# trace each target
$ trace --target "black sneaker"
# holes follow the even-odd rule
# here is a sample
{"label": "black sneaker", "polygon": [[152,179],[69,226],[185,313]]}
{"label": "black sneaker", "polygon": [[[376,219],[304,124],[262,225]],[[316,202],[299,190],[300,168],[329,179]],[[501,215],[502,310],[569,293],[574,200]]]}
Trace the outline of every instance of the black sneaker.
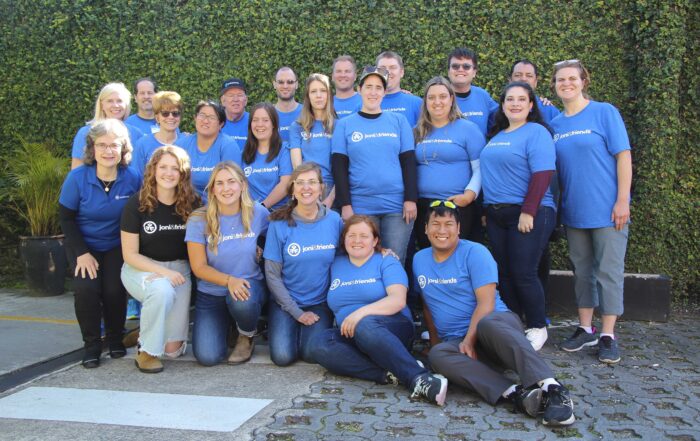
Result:
{"label": "black sneaker", "polygon": [[610,364],[618,363],[621,359],[619,351],[616,340],[607,335],[600,338],[598,343],[599,353],[598,355],[599,361]]}
{"label": "black sneaker", "polygon": [[81,363],[83,367],[88,369],[95,368],[99,367],[102,349],[101,342],[100,343],[94,344],[88,346],[86,345],[84,349],[84,354]]}
{"label": "black sneaker", "polygon": [[563,385],[550,385],[547,391],[543,392],[544,402],[543,406],[544,410],[542,420],[543,424],[549,426],[564,426],[573,424],[575,421],[575,417],[573,413],[573,402],[570,397],[569,392]]}
{"label": "black sneaker", "polygon": [[416,379],[414,383],[411,398],[426,398],[430,403],[435,403],[439,406],[443,406],[445,402],[448,382],[446,378],[442,376],[429,374],[423,374]]}
{"label": "black sneaker", "polygon": [[121,358],[125,356],[127,352],[124,344],[120,341],[109,343],[109,353],[111,358],[114,359]]}
{"label": "black sneaker", "polygon": [[541,411],[542,397],[542,389],[536,386],[526,389],[521,385],[517,385],[515,391],[508,395],[507,399],[514,405],[515,410],[528,415],[535,418]]}
{"label": "black sneaker", "polygon": [[597,331],[593,327],[593,333],[589,334],[582,327],[577,327],[577,328],[573,335],[565,340],[560,346],[564,351],[571,352],[575,352],[580,350],[584,347],[589,346],[594,346],[598,343],[598,339],[595,333]]}

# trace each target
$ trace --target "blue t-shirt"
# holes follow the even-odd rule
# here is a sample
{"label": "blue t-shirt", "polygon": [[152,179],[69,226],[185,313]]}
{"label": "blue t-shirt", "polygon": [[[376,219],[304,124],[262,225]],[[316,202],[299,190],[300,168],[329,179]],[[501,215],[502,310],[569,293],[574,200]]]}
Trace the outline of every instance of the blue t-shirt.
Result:
{"label": "blue t-shirt", "polygon": [[135,127],[141,131],[145,136],[159,132],[160,128],[155,118],[151,119],[145,119],[141,117],[137,114],[131,114],[124,122]]}
{"label": "blue t-shirt", "polygon": [[241,163],[241,151],[236,141],[226,135],[219,133],[215,141],[206,152],[200,151],[197,145],[197,139],[198,135],[195,133],[178,139],[179,145],[188,153],[191,163],[191,168],[192,182],[195,189],[202,198],[204,204],[207,199],[206,188],[212,171],[217,164],[225,160],[230,160],[240,165]]}
{"label": "blue t-shirt", "polygon": [[[291,175],[292,171],[291,158],[286,143],[283,143],[277,156],[271,162],[267,162],[268,154],[256,153],[253,163],[243,163],[242,165],[245,176],[248,180],[250,196],[255,202],[262,202],[272,191],[279,182],[281,177]],[[285,197],[270,209],[274,209],[283,206],[289,198]]]}
{"label": "blue t-shirt", "polygon": [[562,193],[561,207],[563,224],[576,228],[598,228],[614,226],[611,220],[612,211],[617,198],[618,185],[617,176],[617,162],[615,155],[631,148],[627,132],[621,116],[616,108],[608,103],[590,101],[588,105],[576,115],[566,116],[563,112],[550,123],[554,131],[558,170]]}
{"label": "blue t-shirt", "polygon": [[123,209],[130,197],[138,191],[141,185],[141,177],[131,168],[119,166],[116,180],[107,192],[104,191],[104,185],[98,181],[96,174],[96,165],[81,165],[70,171],[63,184],[59,198],[59,203],[69,209],[77,212],[75,220],[82,234],[86,244],[92,251],[105,252],[120,246],[120,222]]}
{"label": "blue t-shirt", "polygon": [[235,140],[239,146],[244,146],[246,142],[247,138],[248,131],[249,121],[250,116],[248,112],[244,112],[242,116],[239,120],[234,122],[227,119],[221,132],[229,136]]}
{"label": "blue t-shirt", "polygon": [[319,304],[325,302],[329,285],[330,273],[330,267],[334,260],[343,225],[340,217],[336,212],[328,210],[323,218],[313,223],[308,223],[297,221],[295,226],[289,226],[286,220],[276,221],[271,222],[266,239],[264,258],[282,264],[282,280],[294,301],[302,308]]}
{"label": "blue t-shirt", "polygon": [[[463,338],[469,329],[471,318],[477,305],[475,290],[490,283],[498,283],[497,264],[487,249],[481,244],[464,240],[459,240],[458,246],[448,259],[439,263],[434,260],[431,247],[424,249],[416,253],[413,262],[413,273],[416,280],[416,284],[432,316],[439,338],[443,340]],[[504,312],[509,310],[496,292],[494,311]]]}
{"label": "blue t-shirt", "polygon": [[294,111],[288,112],[284,112],[277,110],[278,115],[279,119],[279,132],[283,142],[289,142],[289,129],[292,123],[298,119],[302,109],[302,105],[298,104]]}
{"label": "blue t-shirt", "polygon": [[[71,157],[82,160],[87,142],[86,139],[92,124],[88,124],[79,129],[73,140],[72,151]],[[127,129],[132,147],[144,134],[137,128],[129,124],[124,123]]]}
{"label": "blue t-shirt", "polygon": [[305,132],[300,124],[295,121],[290,128],[290,139],[288,147],[290,151],[296,148],[301,149],[303,163],[311,161],[316,163],[321,167],[323,179],[328,189],[333,188],[333,178],[331,172],[331,142],[332,134],[326,133],[322,123],[316,120],[309,133]]}
{"label": "blue t-shirt", "polygon": [[536,99],[536,103],[539,109],[543,119],[545,123],[549,125],[553,119],[560,114],[559,109],[552,104],[548,105],[544,105],[541,101],[539,95]]}
{"label": "blue t-shirt", "polygon": [[[331,267],[331,283],[328,294],[328,305],[335,315],[337,323],[339,327],[347,316],[362,307],[387,297],[386,287],[397,284],[408,287],[408,279],[406,273],[401,264],[395,257],[391,256],[382,257],[381,253],[376,253],[360,267],[355,266],[346,255],[337,256]],[[407,318],[413,320],[408,307],[404,307],[401,311]]]}
{"label": "blue t-shirt", "polygon": [[478,160],[486,142],[484,136],[474,123],[464,119],[460,119],[440,128],[434,128],[430,134],[422,141],[416,145],[416,151],[418,194],[420,198],[424,198],[445,200],[449,197],[463,193],[472,176],[472,171],[470,161]]}
{"label": "blue t-shirt", "polygon": [[469,94],[466,98],[457,97],[457,104],[464,118],[474,122],[485,136],[488,130],[493,123],[494,116],[499,106],[484,89],[472,85]]}
{"label": "blue t-shirt", "polygon": [[[143,177],[145,172],[145,167],[155,151],[159,148],[169,144],[161,143],[155,136],[155,134],[149,134],[142,137],[135,143],[132,154],[132,159],[130,165],[133,168]],[[180,146],[185,135],[180,134],[170,145]]]}
{"label": "blue t-shirt", "polygon": [[339,119],[344,118],[352,114],[357,113],[361,109],[362,105],[362,99],[360,93],[356,93],[350,97],[346,98],[339,98],[334,95],[334,107],[336,114]]}
{"label": "blue t-shirt", "polygon": [[384,111],[399,113],[405,116],[411,127],[415,126],[421,113],[422,98],[400,91],[392,94],[386,94],[383,98],[381,104],[381,109]]}
{"label": "blue t-shirt", "polygon": [[[549,131],[540,124],[529,122],[511,132],[501,131],[489,141],[481,153],[480,165],[481,165],[484,205],[497,204],[515,204],[522,205],[526,197],[532,174],[538,172],[550,170],[556,170],[556,156],[553,142]],[[556,209],[551,192],[548,188],[541,202],[541,206],[546,206]]]}
{"label": "blue t-shirt", "polygon": [[349,181],[352,207],[356,214],[376,215],[380,214],[399,213],[403,212],[404,192],[403,177],[399,158],[400,154],[414,149],[413,133],[405,117],[396,112],[382,112],[378,118],[372,119],[355,114],[338,121],[332,139],[332,153],[339,153],[349,157]]}
{"label": "blue t-shirt", "polygon": [[[240,213],[228,216],[219,215],[221,238],[215,254],[208,246],[210,239],[206,233],[206,218],[201,214],[203,209],[190,216],[187,222],[186,229],[185,241],[205,245],[208,265],[219,271],[237,278],[249,280],[263,280],[263,275],[257,260],[257,244],[258,236],[265,235],[269,223],[268,219],[269,213],[262,205],[255,204],[253,217],[249,232],[245,233]],[[228,288],[205,281],[197,278],[197,289],[205,293],[216,296],[228,296]]]}

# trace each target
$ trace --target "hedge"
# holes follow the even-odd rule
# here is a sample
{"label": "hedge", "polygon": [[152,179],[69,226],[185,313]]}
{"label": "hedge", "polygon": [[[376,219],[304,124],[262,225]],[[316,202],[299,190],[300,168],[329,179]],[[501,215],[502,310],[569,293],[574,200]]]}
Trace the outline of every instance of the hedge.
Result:
{"label": "hedge", "polygon": [[[622,111],[633,142],[634,171],[633,217],[626,271],[672,275],[675,296],[681,300],[698,292],[699,276],[698,169],[698,53],[700,6],[691,0],[674,2],[634,0],[505,2],[493,0],[426,1],[334,0],[323,2],[304,0],[251,1],[123,0],[99,1],[75,0],[0,0],[0,148],[7,149],[19,132],[29,140],[53,140],[68,151],[77,128],[90,118],[96,93],[105,82],[119,80],[129,84],[141,76],[154,76],[162,89],[176,90],[183,96],[189,113],[200,98],[217,98],[220,81],[235,74],[249,83],[249,103],[274,99],[272,81],[275,70],[285,64],[295,69],[301,78],[314,71],[329,73],[332,58],[345,52],[354,56],[360,65],[369,64],[382,49],[400,52],[407,67],[403,87],[421,95],[423,84],[435,74],[446,74],[446,55],[454,46],[467,46],[479,52],[479,73],[475,83],[497,96],[512,61],[525,56],[537,62],[542,72],[538,93],[551,97],[548,78],[553,62],[573,58],[583,59],[592,74],[591,96],[614,104]],[[9,241],[17,228],[16,220],[0,214],[3,241]],[[565,247],[556,246],[556,266],[567,267]],[[184,118],[182,127],[192,130],[192,119]]]}

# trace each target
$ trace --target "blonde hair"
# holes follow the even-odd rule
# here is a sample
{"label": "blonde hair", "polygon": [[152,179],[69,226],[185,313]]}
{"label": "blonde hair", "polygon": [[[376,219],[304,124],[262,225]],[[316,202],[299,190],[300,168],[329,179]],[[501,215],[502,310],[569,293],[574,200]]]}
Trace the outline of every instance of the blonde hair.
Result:
{"label": "blonde hair", "polygon": [[218,251],[218,245],[221,241],[220,218],[220,210],[217,199],[214,194],[214,183],[217,175],[220,171],[225,170],[232,174],[235,180],[241,184],[240,206],[241,218],[245,235],[250,232],[254,211],[254,203],[248,191],[248,182],[241,168],[237,164],[232,161],[223,161],[216,165],[212,171],[206,189],[208,198],[208,202],[206,206],[197,210],[192,213],[193,216],[201,216],[205,218],[206,224],[205,232],[207,239],[209,249],[216,255]]}
{"label": "blonde hair", "polygon": [[436,76],[427,82],[424,91],[424,97],[421,106],[421,110],[419,119],[414,130],[415,143],[417,144],[423,141],[431,133],[434,128],[430,115],[427,108],[427,96],[428,92],[431,87],[440,85],[446,87],[450,96],[452,99],[452,104],[448,116],[449,123],[461,118],[461,113],[457,104],[454,89],[450,81],[442,76]]}
{"label": "blonde hair", "polygon": [[177,108],[181,113],[184,106],[181,97],[177,92],[169,91],[162,91],[157,93],[153,96],[152,101],[153,109],[155,113],[160,113],[161,110],[166,107],[171,108]]}
{"label": "blonde hair", "polygon": [[305,83],[304,99],[300,116],[298,121],[305,133],[310,136],[311,129],[316,121],[309,96],[309,92],[310,86],[313,81],[317,81],[323,84],[327,92],[327,100],[324,112],[324,116],[321,121],[324,128],[325,133],[332,134],[336,117],[330,83],[328,76],[318,73],[312,73],[307,79]]}
{"label": "blonde hair", "polygon": [[201,201],[193,187],[191,180],[191,168],[190,159],[185,150],[179,147],[171,145],[167,145],[159,148],[154,152],[146,167],[144,175],[143,186],[139,192],[139,206],[138,210],[141,212],[153,213],[158,203],[157,196],[157,191],[156,174],[157,166],[162,157],[169,155],[175,158],[178,165],[180,176],[175,192],[176,198],[175,207],[175,211],[183,220],[187,219],[194,208],[199,206]]}
{"label": "blonde hair", "polygon": [[123,83],[117,82],[109,83],[102,87],[98,95],[95,106],[94,118],[88,123],[94,123],[102,120],[107,119],[104,109],[102,105],[102,101],[114,93],[117,93],[124,103],[125,108],[125,112],[122,120],[125,120],[129,116],[131,108],[131,98],[132,96],[130,92]]}

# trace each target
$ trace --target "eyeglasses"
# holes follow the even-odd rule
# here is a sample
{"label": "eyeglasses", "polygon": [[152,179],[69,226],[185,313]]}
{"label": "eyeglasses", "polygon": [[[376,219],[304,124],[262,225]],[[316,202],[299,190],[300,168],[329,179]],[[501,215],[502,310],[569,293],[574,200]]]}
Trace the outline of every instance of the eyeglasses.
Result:
{"label": "eyeglasses", "polygon": [[457,206],[453,202],[445,200],[446,201],[440,200],[434,200],[434,201],[430,203],[429,207],[432,208],[438,207],[440,206],[444,206],[451,209],[457,209]]}
{"label": "eyeglasses", "polygon": [[164,117],[169,117],[171,116],[177,118],[181,116],[181,112],[179,111],[161,111],[160,114]]}
{"label": "eyeglasses", "polygon": [[276,80],[276,83],[281,86],[282,85],[286,84],[288,85],[292,85],[296,83],[298,81],[296,80]]}
{"label": "eyeglasses", "polygon": [[294,185],[301,187],[307,185],[312,187],[317,185],[321,182],[318,180],[314,179],[306,180],[298,179],[294,181]]}
{"label": "eyeglasses", "polygon": [[560,61],[555,63],[554,62],[554,67],[558,67],[565,64],[579,64],[581,63],[580,60],[576,59],[571,59],[569,60]]}
{"label": "eyeglasses", "polygon": [[459,70],[461,66],[463,70],[467,71],[471,70],[474,66],[472,64],[466,63],[452,63],[449,67],[453,70]]}
{"label": "eyeglasses", "polygon": [[237,94],[233,95],[233,94],[231,95],[224,95],[224,97],[234,101],[246,99],[246,95],[244,94]]}
{"label": "eyeglasses", "polygon": [[218,120],[218,117],[215,115],[207,115],[202,113],[198,113],[196,116],[197,119],[201,121],[213,122]]}
{"label": "eyeglasses", "polygon": [[108,149],[114,151],[118,151],[122,148],[122,144],[117,143],[107,144],[103,143],[99,143],[94,146],[96,150],[103,151],[107,151]]}

